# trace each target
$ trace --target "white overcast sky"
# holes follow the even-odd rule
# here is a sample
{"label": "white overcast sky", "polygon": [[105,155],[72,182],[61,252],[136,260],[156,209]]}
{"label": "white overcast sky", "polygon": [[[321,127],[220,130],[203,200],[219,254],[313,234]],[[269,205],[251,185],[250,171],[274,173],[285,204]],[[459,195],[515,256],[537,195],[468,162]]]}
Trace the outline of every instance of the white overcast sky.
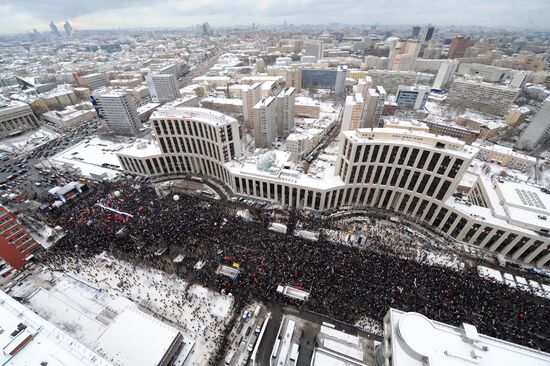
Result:
{"label": "white overcast sky", "polygon": [[84,29],[189,26],[207,21],[213,26],[245,25],[254,22],[258,24],[280,24],[285,21],[296,24],[320,24],[334,22],[349,24],[402,24],[431,23],[439,25],[478,25],[504,27],[550,28],[550,0],[133,0],[0,0],[0,33],[15,33],[27,31],[36,28],[41,31],[48,30],[48,23],[52,20],[59,25],[67,19],[77,28]]}

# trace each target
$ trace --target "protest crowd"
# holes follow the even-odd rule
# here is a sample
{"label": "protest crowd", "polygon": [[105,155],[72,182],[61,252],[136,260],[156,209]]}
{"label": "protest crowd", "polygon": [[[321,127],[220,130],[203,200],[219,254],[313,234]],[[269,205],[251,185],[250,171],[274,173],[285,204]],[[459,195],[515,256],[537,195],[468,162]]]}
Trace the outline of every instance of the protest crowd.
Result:
{"label": "protest crowd", "polygon": [[[475,325],[481,333],[550,352],[550,301],[480,277],[473,271],[460,271],[386,253],[382,249],[405,244],[403,232],[392,234],[390,230],[375,230],[367,233],[367,243],[362,249],[337,243],[322,235],[317,242],[292,235],[267,230],[268,220],[257,220],[246,222],[235,214],[236,210],[232,203],[211,201],[198,197],[169,194],[160,198],[151,186],[139,182],[101,182],[88,194],[49,214],[50,224],[61,226],[67,233],[41,259],[54,269],[68,262],[77,263],[78,258],[89,258],[105,251],[117,257],[139,265],[152,266],[234,296],[237,303],[248,302],[252,299],[293,305],[350,323],[366,317],[380,322],[390,307],[406,311],[416,311],[430,318],[454,325],[469,323]],[[298,287],[310,292],[309,300],[303,302],[285,297],[276,291],[277,285]],[[216,273],[220,265],[230,266],[241,271],[236,280]],[[176,263],[172,260],[178,256],[183,259]],[[294,223],[288,222],[288,228],[294,227]]]}

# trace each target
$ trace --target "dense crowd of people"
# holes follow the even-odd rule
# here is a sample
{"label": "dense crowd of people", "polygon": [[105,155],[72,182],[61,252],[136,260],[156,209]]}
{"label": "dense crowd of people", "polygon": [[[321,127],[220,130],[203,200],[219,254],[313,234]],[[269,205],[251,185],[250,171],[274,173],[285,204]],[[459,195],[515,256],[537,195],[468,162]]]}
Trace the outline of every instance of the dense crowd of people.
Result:
{"label": "dense crowd of people", "polygon": [[[337,243],[322,236],[317,242],[267,230],[268,220],[245,222],[235,214],[235,208],[226,202],[214,202],[184,195],[159,197],[151,186],[126,182],[98,184],[87,197],[80,198],[60,210],[51,213],[52,224],[61,226],[68,233],[46,254],[44,261],[53,266],[69,257],[88,257],[107,251],[120,258],[141,264],[145,263],[235,296],[238,303],[248,301],[251,297],[266,302],[288,303],[347,322],[354,322],[364,317],[380,321],[390,307],[406,311],[416,311],[436,320],[455,325],[465,322],[476,325],[481,333],[550,352],[550,302],[505,285],[480,278],[475,272],[457,271],[385,253],[380,248],[403,245],[398,236],[390,236],[386,230],[368,232],[367,244],[361,249]],[[277,285],[291,285],[311,292],[308,301],[302,302],[284,297],[276,291]],[[216,273],[220,264],[236,267],[241,271],[236,280]],[[171,260],[181,254],[184,260],[176,264]],[[204,267],[195,265],[204,260]],[[291,229],[296,223],[287,223]]]}

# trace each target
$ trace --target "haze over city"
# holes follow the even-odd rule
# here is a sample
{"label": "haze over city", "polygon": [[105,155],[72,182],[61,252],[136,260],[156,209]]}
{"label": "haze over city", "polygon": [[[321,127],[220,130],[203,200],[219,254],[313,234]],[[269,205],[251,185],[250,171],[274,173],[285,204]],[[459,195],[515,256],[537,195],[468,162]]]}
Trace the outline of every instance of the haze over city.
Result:
{"label": "haze over city", "polygon": [[343,0],[338,2],[326,0],[240,1],[218,0],[180,1],[167,0],[153,1],[94,1],[76,0],[68,3],[62,0],[47,1],[33,0],[26,1],[2,0],[0,4],[0,21],[2,34],[23,32],[30,26],[39,30],[46,29],[50,20],[61,22],[68,20],[76,27],[83,29],[150,28],[184,27],[205,21],[215,26],[232,26],[249,24],[253,22],[257,24],[281,24],[285,22],[295,24],[326,24],[331,23],[354,24],[374,23],[383,24],[398,24],[433,23],[439,25],[457,25],[498,27],[506,29],[529,28],[549,29],[548,16],[550,12],[550,3],[545,0],[531,0],[527,1],[509,0],[498,1],[488,0],[467,0],[463,1],[447,0],[438,1],[422,0],[400,1],[401,0],[375,1]]}
{"label": "haze over city", "polygon": [[0,365],[83,366],[550,366],[550,38],[548,1],[480,0],[344,1],[312,0],[288,1],[120,1],[0,1],[0,347]]}

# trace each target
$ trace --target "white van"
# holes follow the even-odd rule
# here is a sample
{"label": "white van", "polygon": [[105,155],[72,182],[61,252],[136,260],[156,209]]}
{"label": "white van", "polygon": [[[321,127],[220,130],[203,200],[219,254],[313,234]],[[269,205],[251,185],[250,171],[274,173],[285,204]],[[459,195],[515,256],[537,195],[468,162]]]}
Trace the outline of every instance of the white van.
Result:
{"label": "white van", "polygon": [[225,366],[229,366],[231,363],[233,359],[235,352],[236,351],[231,351],[226,357],[224,362]]}

